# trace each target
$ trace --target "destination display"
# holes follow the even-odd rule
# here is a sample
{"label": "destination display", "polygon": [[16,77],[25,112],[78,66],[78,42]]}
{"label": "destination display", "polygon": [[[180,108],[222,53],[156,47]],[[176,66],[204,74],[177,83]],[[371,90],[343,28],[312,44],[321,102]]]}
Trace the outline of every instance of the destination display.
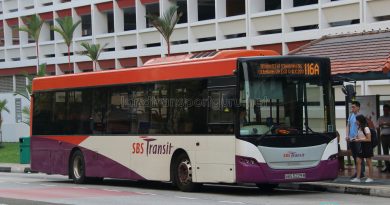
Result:
{"label": "destination display", "polygon": [[258,64],[256,71],[257,76],[259,77],[263,77],[272,76],[277,77],[278,75],[283,76],[319,76],[320,74],[320,67],[319,63],[283,63],[277,62],[279,63],[264,63]]}

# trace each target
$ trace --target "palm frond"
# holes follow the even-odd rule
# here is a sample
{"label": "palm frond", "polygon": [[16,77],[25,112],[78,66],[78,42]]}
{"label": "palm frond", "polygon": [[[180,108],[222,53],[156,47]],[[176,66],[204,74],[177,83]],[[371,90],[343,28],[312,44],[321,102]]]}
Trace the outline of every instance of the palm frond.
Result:
{"label": "palm frond", "polygon": [[70,46],[72,42],[73,38],[73,34],[75,30],[77,27],[81,22],[80,20],[75,23],[73,21],[72,17],[67,16],[63,18],[57,18],[56,21],[58,25],[59,26],[54,26],[53,25],[52,30],[60,34],[63,38],[67,46]]}
{"label": "palm frond", "polygon": [[40,15],[31,15],[33,16],[23,17],[24,22],[26,22],[26,25],[19,28],[20,31],[22,31],[26,32],[37,42],[39,39],[40,34],[44,21],[43,22],[39,16]]}
{"label": "palm frond", "polygon": [[81,55],[85,55],[89,57],[92,61],[97,61],[100,55],[104,48],[105,47],[108,45],[107,43],[101,47],[101,45],[99,44],[90,44],[86,42],[82,42],[80,45],[85,48],[85,51],[83,51],[82,50]]}
{"label": "palm frond", "polygon": [[170,38],[174,30],[174,28],[180,19],[182,15],[182,12],[178,13],[177,11],[179,7],[175,5],[173,5],[164,13],[162,17],[150,14],[146,15],[145,17],[150,20],[151,24],[158,30],[165,40],[168,46],[168,56],[170,51],[169,50]]}
{"label": "palm frond", "polygon": [[2,100],[0,100],[0,113],[3,111],[7,111],[5,112],[10,113],[10,111],[7,107],[7,103],[8,103],[6,99]]}

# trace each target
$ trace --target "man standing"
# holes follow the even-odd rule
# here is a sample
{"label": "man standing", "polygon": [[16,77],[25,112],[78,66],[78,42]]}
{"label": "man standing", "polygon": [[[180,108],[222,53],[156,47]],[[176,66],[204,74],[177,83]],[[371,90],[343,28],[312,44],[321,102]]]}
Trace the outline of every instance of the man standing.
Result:
{"label": "man standing", "polygon": [[[351,107],[351,113],[348,119],[347,128],[346,139],[350,149],[351,149],[353,160],[354,158],[355,168],[355,174],[350,178],[356,178],[356,167],[357,163],[356,159],[358,155],[358,153],[362,151],[361,148],[361,144],[360,142],[356,142],[355,139],[357,138],[358,132],[358,126],[356,122],[356,117],[359,113],[360,109],[360,103],[357,101],[353,101]],[[364,177],[365,169],[365,164],[363,159],[362,164],[361,173],[360,177]]]}
{"label": "man standing", "polygon": [[[380,117],[379,120],[380,135],[382,144],[383,152],[384,155],[389,155],[390,139],[390,106],[389,104],[385,104],[383,107],[383,116]],[[385,167],[380,171],[385,172],[390,172],[390,161],[385,161]]]}

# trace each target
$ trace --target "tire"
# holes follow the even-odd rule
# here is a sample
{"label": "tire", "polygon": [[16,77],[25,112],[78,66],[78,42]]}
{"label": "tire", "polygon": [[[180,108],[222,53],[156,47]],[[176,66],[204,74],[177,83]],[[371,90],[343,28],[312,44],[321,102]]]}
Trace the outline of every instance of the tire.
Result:
{"label": "tire", "polygon": [[186,192],[190,192],[195,191],[199,189],[201,185],[197,183],[194,183],[192,177],[192,172],[193,168],[192,168],[190,159],[189,158],[186,153],[182,153],[178,155],[178,157],[174,160],[173,173],[173,184],[175,184],[181,191]]}
{"label": "tire", "polygon": [[256,184],[256,185],[261,191],[270,192],[274,190],[274,189],[278,187],[278,184]]}
{"label": "tire", "polygon": [[84,157],[81,151],[79,150],[78,150],[73,153],[70,163],[70,178],[73,179],[74,183],[78,184],[82,184],[87,182],[87,178],[85,175],[85,162]]}

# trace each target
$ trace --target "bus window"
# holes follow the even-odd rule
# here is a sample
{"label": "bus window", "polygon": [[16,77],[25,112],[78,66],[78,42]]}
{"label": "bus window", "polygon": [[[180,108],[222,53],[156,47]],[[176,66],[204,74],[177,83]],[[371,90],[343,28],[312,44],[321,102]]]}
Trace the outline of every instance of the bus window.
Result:
{"label": "bus window", "polygon": [[107,120],[107,101],[108,89],[101,88],[99,89],[94,89],[92,93],[93,97],[92,104],[91,125],[92,133],[95,134],[102,134],[106,132]]}
{"label": "bus window", "polygon": [[78,90],[74,91],[67,91],[67,121],[65,131],[66,134],[91,134],[92,131],[90,127],[91,110],[91,106],[92,98],[90,90]]}
{"label": "bus window", "polygon": [[129,87],[129,103],[130,109],[129,107],[130,122],[129,127],[130,125],[130,133],[135,134],[149,134],[150,124],[150,108],[148,100],[149,96],[150,85],[144,84],[140,85],[134,85]]}
{"label": "bus window", "polygon": [[168,124],[169,132],[175,134],[200,134],[207,133],[207,104],[203,103],[207,97],[207,85],[206,80],[188,80],[186,81],[174,82],[170,84],[170,95],[169,93],[170,104],[168,114]]}
{"label": "bus window", "polygon": [[54,93],[53,114],[54,124],[53,129],[54,127],[54,133],[52,134],[58,134],[65,133],[64,127],[65,129],[67,121],[66,118],[66,92],[64,91],[59,91]]}
{"label": "bus window", "polygon": [[107,133],[112,134],[125,134],[129,133],[130,127],[130,122],[128,114],[129,105],[128,100],[128,90],[126,86],[122,86],[124,87],[116,87],[111,89],[110,97],[109,98],[107,118]]}
{"label": "bus window", "polygon": [[51,134],[53,131],[53,109],[52,104],[53,98],[53,94],[52,92],[48,92],[46,93],[38,93],[34,94],[34,100],[33,121],[34,121],[33,128],[33,134],[36,135],[44,135]]}
{"label": "bus window", "polygon": [[228,89],[218,90],[214,90],[209,92],[209,96],[210,104],[208,114],[208,125],[209,133],[218,133],[220,134],[233,133],[233,119],[234,93],[235,89],[230,88]]}
{"label": "bus window", "polygon": [[168,84],[166,83],[157,83],[155,84],[154,84],[150,93],[150,97],[151,101],[150,106],[150,128],[149,133],[152,134],[164,134],[168,133],[167,126],[168,103]]}

